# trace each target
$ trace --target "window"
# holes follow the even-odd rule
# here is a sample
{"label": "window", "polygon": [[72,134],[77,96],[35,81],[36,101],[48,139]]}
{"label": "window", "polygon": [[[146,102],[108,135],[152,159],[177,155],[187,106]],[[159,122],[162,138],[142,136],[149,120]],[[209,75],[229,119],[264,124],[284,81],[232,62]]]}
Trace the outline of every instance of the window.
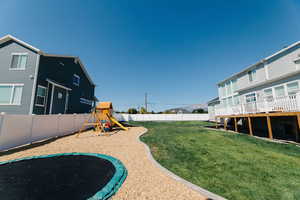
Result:
{"label": "window", "polygon": [[226,91],[227,95],[227,96],[231,94],[232,93],[231,86],[231,82],[230,81],[226,83],[226,89],[227,93]]}
{"label": "window", "polygon": [[222,97],[226,96],[226,89],[224,84],[220,84],[222,85],[219,85],[219,91],[220,97]]}
{"label": "window", "polygon": [[77,86],[81,85],[80,84],[80,77],[78,75],[74,74],[73,77],[73,84]]}
{"label": "window", "polygon": [[226,99],[223,99],[222,98],[221,103],[223,106],[224,107],[228,106],[227,105],[227,100]]}
{"label": "window", "polygon": [[234,93],[237,89],[237,80],[235,79],[236,80],[232,80],[232,90]]}
{"label": "window", "polygon": [[256,70],[252,70],[248,72],[249,83],[250,82],[251,82],[255,80],[256,80]]}
{"label": "window", "polygon": [[295,82],[287,84],[287,89],[288,95],[294,95],[299,91],[299,87],[298,82]]}
{"label": "window", "polygon": [[278,97],[285,96],[284,86],[277,86],[279,87],[275,87],[275,96]]}
{"label": "window", "polygon": [[46,95],[46,89],[47,91],[46,87],[38,85],[37,91],[36,104],[34,105],[39,106],[40,106],[44,107],[45,103]]}
{"label": "window", "polygon": [[237,95],[233,97],[233,101],[234,105],[238,105],[240,103],[239,100],[239,96]]}
{"label": "window", "polygon": [[230,98],[227,98],[227,102],[228,106],[232,106],[233,104],[232,97],[228,97]]}
{"label": "window", "polygon": [[223,97],[226,96],[226,88],[224,83],[222,86],[222,95]]}
{"label": "window", "polygon": [[256,100],[256,94],[254,93],[252,93],[245,96],[246,98],[246,102],[248,103],[257,101]]}
{"label": "window", "polygon": [[20,105],[21,103],[21,99],[22,95],[23,85],[19,84],[8,84],[6,85],[0,85],[0,105]]}
{"label": "window", "polygon": [[90,105],[94,104],[93,103],[93,101],[83,98],[80,98],[80,103]]}
{"label": "window", "polygon": [[220,97],[224,97],[225,95],[225,93],[224,88],[225,90],[224,84],[220,85],[219,86],[219,93]]}
{"label": "window", "polygon": [[222,92],[222,88],[221,85],[218,85],[218,91],[219,97],[222,97],[223,96]]}
{"label": "window", "polygon": [[265,89],[264,92],[264,98],[268,101],[272,101],[273,99],[273,92],[271,88],[267,89]]}
{"label": "window", "polygon": [[27,61],[27,57],[29,57],[25,54],[13,54],[12,59],[12,60],[11,64],[10,69],[15,70],[21,70],[19,69],[23,70],[25,69]]}

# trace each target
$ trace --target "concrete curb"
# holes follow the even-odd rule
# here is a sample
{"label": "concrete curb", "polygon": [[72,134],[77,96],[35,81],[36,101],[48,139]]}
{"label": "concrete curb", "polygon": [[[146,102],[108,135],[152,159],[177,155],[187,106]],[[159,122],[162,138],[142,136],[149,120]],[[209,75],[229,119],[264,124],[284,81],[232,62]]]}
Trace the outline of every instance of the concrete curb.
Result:
{"label": "concrete curb", "polygon": [[145,127],[145,131],[140,134],[137,138],[138,142],[142,143],[144,146],[147,152],[147,155],[150,161],[157,167],[169,176],[177,181],[178,181],[197,192],[206,197],[210,200],[227,200],[227,199],[202,188],[182,178],[178,176],[161,165],[155,160],[148,145],[141,141],[140,138],[143,134],[144,134],[148,131]]}

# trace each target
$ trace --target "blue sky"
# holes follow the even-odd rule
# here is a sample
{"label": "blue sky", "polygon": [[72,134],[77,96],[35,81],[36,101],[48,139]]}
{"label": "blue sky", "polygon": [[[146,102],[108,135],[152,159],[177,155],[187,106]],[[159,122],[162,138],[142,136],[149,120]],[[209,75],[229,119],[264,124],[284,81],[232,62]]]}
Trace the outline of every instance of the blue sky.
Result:
{"label": "blue sky", "polygon": [[76,0],[45,0],[41,1],[35,0],[18,1],[14,0],[1,0],[0,28],[0,36],[10,34],[35,46],[48,53],[75,55],[80,57],[97,86],[96,95],[102,101],[112,101],[118,110],[125,110],[129,107],[137,107],[143,104],[144,92],[148,93],[151,110],[160,110],[185,104],[203,103],[217,96],[216,83],[282,48],[300,39],[300,0],[209,0],[205,1],[195,0],[151,0],[147,1],[135,0],[121,0],[117,1],[109,0],[88,0],[84,1]]}

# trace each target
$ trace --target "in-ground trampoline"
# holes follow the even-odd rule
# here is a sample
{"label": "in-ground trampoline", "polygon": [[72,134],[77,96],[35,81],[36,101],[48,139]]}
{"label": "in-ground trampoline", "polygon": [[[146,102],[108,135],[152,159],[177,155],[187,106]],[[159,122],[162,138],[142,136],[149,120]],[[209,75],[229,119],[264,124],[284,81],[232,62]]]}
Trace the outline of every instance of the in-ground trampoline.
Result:
{"label": "in-ground trampoline", "polygon": [[0,162],[0,199],[10,200],[11,199],[24,199],[28,200],[55,199],[89,199],[94,200],[103,199],[107,199],[115,193],[124,181],[127,175],[127,171],[123,164],[118,160],[109,156],[100,154],[78,153],[67,153],[63,154],[57,154],[24,158],[5,162]]}

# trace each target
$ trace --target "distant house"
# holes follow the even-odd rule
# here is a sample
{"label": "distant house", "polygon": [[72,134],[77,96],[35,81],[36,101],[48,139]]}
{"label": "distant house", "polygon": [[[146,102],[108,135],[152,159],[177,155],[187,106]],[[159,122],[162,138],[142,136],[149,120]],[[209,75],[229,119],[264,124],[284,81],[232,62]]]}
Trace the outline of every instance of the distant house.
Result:
{"label": "distant house", "polygon": [[218,87],[219,97],[209,102],[209,115],[211,120],[216,120],[224,123],[225,130],[228,124],[237,131],[241,128],[248,131],[250,135],[256,135],[265,137],[292,140],[300,142],[299,128],[300,122],[300,41],[299,41],[261,60],[256,63],[218,83]]}
{"label": "distant house", "polygon": [[231,115],[268,112],[283,112],[300,111],[300,107],[299,100],[296,94],[300,92],[300,41],[299,41],[263,59],[241,71],[225,79],[217,84],[218,88],[219,97],[218,101],[212,100],[209,107],[210,115]]}
{"label": "distant house", "polygon": [[94,94],[95,85],[91,79],[79,57],[48,54],[10,35],[0,38],[0,111],[9,114],[41,114],[88,113],[92,108],[95,99]]}
{"label": "distant house", "polygon": [[191,112],[183,108],[172,108],[174,109],[169,109],[165,111],[166,113],[177,114],[191,113]]}

